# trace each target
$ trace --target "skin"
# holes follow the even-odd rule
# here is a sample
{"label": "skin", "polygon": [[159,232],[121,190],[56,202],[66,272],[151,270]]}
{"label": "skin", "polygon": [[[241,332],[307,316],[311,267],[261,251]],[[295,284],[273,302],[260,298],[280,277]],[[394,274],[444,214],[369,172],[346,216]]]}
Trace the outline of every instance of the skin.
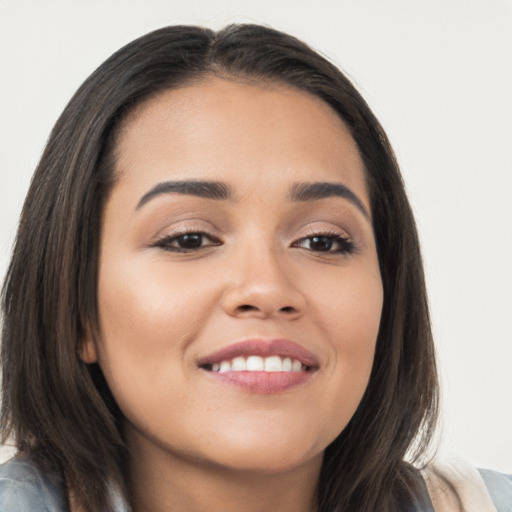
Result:
{"label": "skin", "polygon": [[[85,362],[98,362],[125,417],[124,432],[131,454],[130,475],[135,511],[315,511],[315,492],[324,449],[338,436],[353,415],[363,395],[371,371],[382,306],[383,295],[363,165],[350,132],[330,107],[314,96],[280,85],[250,85],[213,77],[184,88],[166,91],[138,107],[126,122],[117,147],[117,181],[105,208],[102,231],[98,293],[101,339],[86,339],[82,355]],[[250,338],[287,338],[314,353],[320,365],[307,381],[283,392],[264,394],[221,382],[197,366],[197,360],[233,343]],[[174,193],[157,194],[137,208],[142,197],[157,184],[171,180],[206,180],[226,183],[234,192],[235,200],[215,200]],[[368,216],[350,199],[335,197],[299,202],[289,200],[290,188],[297,182],[327,182],[345,185],[359,198]],[[184,232],[207,232],[194,252],[174,252],[183,240],[174,238]],[[319,250],[310,237],[327,232],[331,250]],[[346,253],[334,237],[347,238],[355,249]]]}

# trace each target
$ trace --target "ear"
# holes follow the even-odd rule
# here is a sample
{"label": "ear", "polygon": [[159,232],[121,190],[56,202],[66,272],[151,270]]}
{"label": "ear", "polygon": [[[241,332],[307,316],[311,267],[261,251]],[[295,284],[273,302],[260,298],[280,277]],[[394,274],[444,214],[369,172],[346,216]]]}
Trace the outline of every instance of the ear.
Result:
{"label": "ear", "polygon": [[79,349],[78,354],[84,363],[89,364],[94,363],[98,361],[96,344],[90,332],[88,332],[82,341]]}

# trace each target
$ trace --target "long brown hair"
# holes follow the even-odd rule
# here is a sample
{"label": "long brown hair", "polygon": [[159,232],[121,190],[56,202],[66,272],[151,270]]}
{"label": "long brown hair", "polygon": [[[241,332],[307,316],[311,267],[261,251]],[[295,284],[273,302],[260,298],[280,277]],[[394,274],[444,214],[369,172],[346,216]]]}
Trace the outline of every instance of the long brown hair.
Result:
{"label": "long brown hair", "polygon": [[164,28],[137,39],[114,54],[89,77],[73,97],[53,129],[26,198],[12,258],[3,290],[3,328],[2,339],[3,399],[0,423],[3,441],[12,435],[20,451],[29,453],[43,468],[61,471],[71,492],[87,511],[110,510],[108,482],[123,486],[126,451],[120,431],[121,415],[98,366],[84,364],[77,355],[86,328],[98,333],[97,282],[101,215],[106,198],[114,184],[116,136],[126,116],[137,105],[158,93],[213,74],[228,78],[283,83],[315,95],[331,106],[350,129],[365,165],[384,292],[384,304],[373,369],[366,393],[350,423],[326,450],[318,490],[319,509],[323,512],[349,511],[396,511],[411,504],[421,485],[417,470],[403,460],[408,451],[413,462],[424,454],[433,432],[437,411],[437,377],[421,257],[415,225],[396,160],[382,127],[353,85],[333,64],[293,37],[259,25],[232,25],[218,32],[198,27],[176,26]]}

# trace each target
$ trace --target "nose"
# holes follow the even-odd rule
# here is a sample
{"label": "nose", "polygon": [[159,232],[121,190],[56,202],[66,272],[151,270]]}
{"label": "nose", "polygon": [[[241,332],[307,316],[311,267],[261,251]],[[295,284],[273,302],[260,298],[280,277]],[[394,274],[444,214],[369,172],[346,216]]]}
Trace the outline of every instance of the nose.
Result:
{"label": "nose", "polygon": [[299,289],[290,269],[290,262],[286,263],[286,258],[281,257],[270,248],[265,251],[254,251],[254,246],[244,254],[236,256],[237,260],[231,264],[228,271],[229,285],[222,298],[222,306],[227,314],[234,317],[249,318],[279,318],[289,320],[295,320],[303,316],[306,310],[306,299],[304,295]]}

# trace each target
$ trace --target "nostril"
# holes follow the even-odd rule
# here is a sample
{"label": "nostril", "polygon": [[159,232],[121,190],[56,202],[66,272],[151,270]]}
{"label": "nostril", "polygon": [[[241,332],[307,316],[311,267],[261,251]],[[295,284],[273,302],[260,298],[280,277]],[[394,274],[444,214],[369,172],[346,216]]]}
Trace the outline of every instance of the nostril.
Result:
{"label": "nostril", "polygon": [[240,312],[253,311],[257,310],[258,309],[254,306],[245,304],[246,305],[242,305],[238,306],[237,310]]}
{"label": "nostril", "polygon": [[242,303],[232,309],[230,314],[237,315],[244,317],[255,316],[263,318],[269,317],[275,314],[279,315],[283,315],[283,318],[293,319],[301,310],[293,306],[283,306],[279,308],[275,308],[270,304],[255,305],[253,304],[244,304]]}

